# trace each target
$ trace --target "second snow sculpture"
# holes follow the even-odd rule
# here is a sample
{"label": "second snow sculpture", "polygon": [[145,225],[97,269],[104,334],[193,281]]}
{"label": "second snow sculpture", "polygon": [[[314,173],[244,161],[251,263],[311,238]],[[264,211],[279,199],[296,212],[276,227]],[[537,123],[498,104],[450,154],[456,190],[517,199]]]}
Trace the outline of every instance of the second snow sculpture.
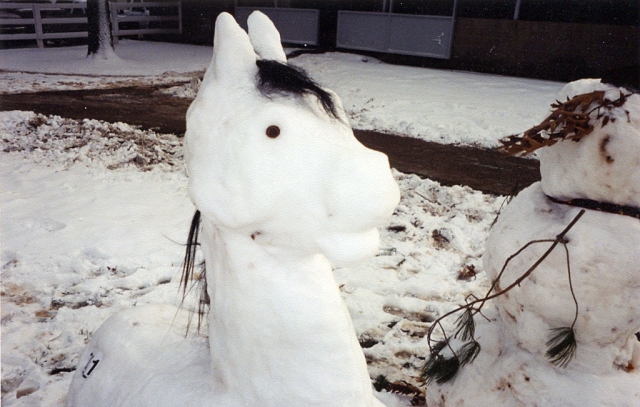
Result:
{"label": "second snow sculpture", "polygon": [[[530,152],[540,147],[541,180],[520,193],[501,214],[489,237],[483,262],[490,279],[497,282],[496,291],[506,288],[539,260],[559,233],[562,241],[527,278],[507,293],[495,299],[498,312],[483,310],[493,321],[487,322],[480,318],[475,336],[483,347],[475,361],[461,370],[452,382],[427,386],[428,406],[446,406],[635,407],[640,406],[640,343],[635,335],[640,329],[640,95],[592,80],[582,80],[568,84],[563,90],[553,112],[545,122],[524,133],[525,137],[512,137],[505,142],[510,152]],[[547,239],[546,243],[532,244],[508,261],[509,257],[531,241]],[[568,332],[575,334],[575,342],[557,333]],[[567,228],[583,209],[584,213],[571,228]]]}
{"label": "second snow sculpture", "polygon": [[379,237],[377,227],[388,219],[400,198],[385,155],[365,148],[354,137],[337,96],[316,86],[298,71],[287,65],[277,30],[264,14],[255,13],[248,19],[249,35],[243,31],[229,14],[222,13],[216,21],[213,59],[197,96],[187,114],[185,156],[189,177],[189,194],[201,216],[200,239],[205,260],[211,310],[208,319],[208,338],[183,335],[190,313],[167,305],[140,307],[112,316],[95,334],[81,357],[68,397],[68,406],[279,406],[381,406],[374,397],[365,362],[348,313],[332,273],[332,265],[364,260],[377,252]]}

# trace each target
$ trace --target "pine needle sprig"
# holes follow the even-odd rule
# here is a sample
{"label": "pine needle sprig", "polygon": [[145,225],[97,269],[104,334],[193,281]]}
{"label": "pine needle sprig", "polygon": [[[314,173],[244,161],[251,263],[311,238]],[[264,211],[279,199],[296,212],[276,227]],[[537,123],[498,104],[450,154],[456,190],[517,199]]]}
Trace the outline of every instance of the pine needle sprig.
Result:
{"label": "pine needle sprig", "polygon": [[566,367],[575,355],[577,347],[574,329],[569,327],[562,327],[560,328],[555,328],[551,330],[551,335],[546,344],[548,348],[546,355],[551,361],[554,364],[562,368]]}
{"label": "pine needle sprig", "polygon": [[[460,361],[455,354],[451,357],[446,357],[438,352],[434,352],[432,351],[424,366],[423,365],[422,378],[426,381],[427,386],[435,380],[437,384],[442,384],[451,381],[456,375],[460,367]],[[448,345],[445,342],[444,345]]]}
{"label": "pine needle sprig", "polygon": [[479,354],[481,349],[480,345],[477,341],[473,340],[462,345],[456,352],[452,352],[452,356],[445,356],[441,353],[443,349],[450,346],[448,342],[444,340],[435,344],[431,351],[430,356],[426,361],[423,367],[421,376],[428,385],[434,381],[438,384],[442,384],[452,380],[456,375],[462,366],[472,363]]}
{"label": "pine needle sprig", "polygon": [[481,345],[476,340],[466,343],[460,348],[458,352],[458,356],[460,364],[460,367],[473,362],[479,354],[481,350]]}
{"label": "pine needle sprig", "polygon": [[456,319],[456,332],[454,335],[455,338],[458,338],[463,341],[467,341],[474,338],[475,330],[475,322],[473,318],[473,314],[472,309],[468,308],[463,311],[463,313]]}
{"label": "pine needle sprig", "polygon": [[574,329],[579,313],[579,305],[573,287],[571,276],[570,258],[568,248],[565,241],[561,242],[565,248],[567,263],[568,281],[570,290],[575,306],[575,312],[574,319],[570,327],[552,328],[550,337],[546,344],[548,349],[546,355],[553,364],[565,368],[575,356],[577,348],[577,343]]}
{"label": "pine needle sprig", "polygon": [[[512,156],[520,156],[529,154],[540,148],[552,145],[562,140],[572,140],[578,142],[593,131],[599,122],[602,128],[610,122],[616,122],[616,117],[612,111],[623,106],[632,93],[625,93],[620,89],[619,97],[613,100],[606,97],[606,91],[598,91],[577,95],[564,102],[557,101],[551,105],[552,109],[550,115],[537,125],[520,134],[509,135],[500,140],[502,145],[498,150]],[[624,110],[628,118],[629,112]]]}

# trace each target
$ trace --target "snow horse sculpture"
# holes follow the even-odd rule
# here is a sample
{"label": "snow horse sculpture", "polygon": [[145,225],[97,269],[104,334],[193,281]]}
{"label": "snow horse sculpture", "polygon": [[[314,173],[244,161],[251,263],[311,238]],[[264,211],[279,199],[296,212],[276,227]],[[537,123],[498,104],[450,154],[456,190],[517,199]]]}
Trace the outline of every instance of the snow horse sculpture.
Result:
{"label": "snow horse sculpture", "polygon": [[381,406],[374,396],[365,360],[332,272],[332,264],[344,264],[362,260],[375,254],[379,243],[378,227],[390,216],[400,197],[385,155],[365,148],[355,139],[336,95],[317,86],[298,70],[287,65],[278,32],[268,18],[257,11],[248,19],[249,35],[243,31],[229,14],[221,13],[216,22],[213,59],[196,98],[188,110],[185,150],[190,196],[201,216],[200,242],[206,264],[210,310],[207,319],[208,337],[184,333],[190,313],[167,304],[139,307],[114,315],[97,331],[82,355],[68,395],[68,406],[349,406]]}

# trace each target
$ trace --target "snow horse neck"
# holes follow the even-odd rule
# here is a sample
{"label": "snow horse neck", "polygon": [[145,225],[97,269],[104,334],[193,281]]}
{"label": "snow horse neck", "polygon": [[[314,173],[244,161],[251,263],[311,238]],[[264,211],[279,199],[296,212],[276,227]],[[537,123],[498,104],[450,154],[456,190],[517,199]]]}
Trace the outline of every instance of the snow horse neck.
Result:
{"label": "snow horse neck", "polygon": [[375,254],[379,244],[378,228],[392,213],[400,197],[385,155],[365,148],[354,138],[337,95],[316,85],[303,72],[288,65],[277,30],[266,16],[256,11],[248,19],[248,36],[228,13],[221,14],[216,21],[213,57],[197,96],[188,111],[185,141],[185,158],[189,179],[188,192],[201,218],[200,242],[205,261],[210,303],[207,338],[192,334],[185,338],[184,329],[188,324],[189,312],[164,305],[135,308],[113,316],[97,331],[82,355],[69,392],[68,406],[111,406],[122,405],[151,406],[381,406],[374,397],[363,354],[332,272],[332,266],[358,262]]}

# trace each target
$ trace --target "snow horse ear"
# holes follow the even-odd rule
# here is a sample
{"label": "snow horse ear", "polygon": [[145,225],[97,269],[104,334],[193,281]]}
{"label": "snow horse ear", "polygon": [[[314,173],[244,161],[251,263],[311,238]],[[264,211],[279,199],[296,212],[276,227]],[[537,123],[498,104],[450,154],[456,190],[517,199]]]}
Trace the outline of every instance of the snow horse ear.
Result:
{"label": "snow horse ear", "polygon": [[256,52],[262,60],[274,60],[283,63],[287,63],[286,55],[281,44],[280,34],[271,20],[266,15],[259,11],[255,11],[248,17],[248,32],[250,40]]}
{"label": "snow horse ear", "polygon": [[206,72],[202,87],[206,87],[206,85],[213,80],[234,84],[248,80],[253,80],[257,69],[256,64],[257,56],[246,32],[238,25],[233,17],[229,13],[223,12],[217,17],[215,27],[214,38],[213,57],[210,65]]}

